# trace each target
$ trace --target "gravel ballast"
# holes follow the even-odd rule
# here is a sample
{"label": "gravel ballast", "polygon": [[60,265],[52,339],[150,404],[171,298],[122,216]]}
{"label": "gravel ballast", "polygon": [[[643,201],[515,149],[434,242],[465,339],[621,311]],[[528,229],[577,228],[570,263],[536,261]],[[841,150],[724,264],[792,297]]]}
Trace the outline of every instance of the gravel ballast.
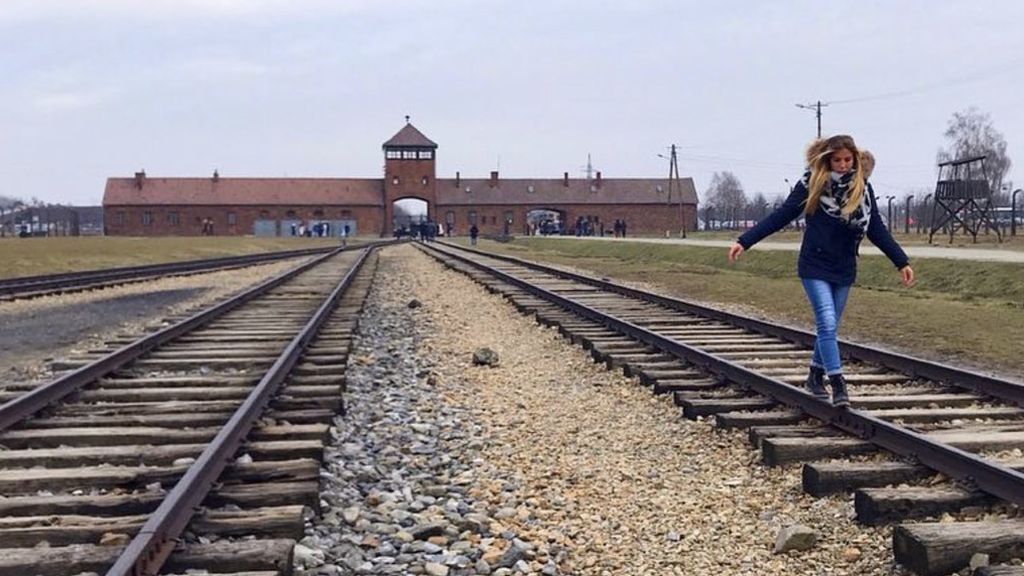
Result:
{"label": "gravel ballast", "polygon": [[[669,397],[656,397],[636,382],[596,364],[552,330],[541,327],[496,296],[406,245],[385,250],[351,358],[346,396],[347,416],[336,419],[336,447],[329,452],[324,481],[324,518],[310,527],[300,555],[307,574],[746,574],[901,574],[892,564],[889,528],[861,528],[852,521],[852,505],[847,496],[816,499],[801,493],[798,467],[765,469],[741,432],[718,431],[708,422],[683,420]],[[774,553],[780,531],[798,525],[816,533],[810,549]],[[493,364],[474,364],[474,352],[487,347],[501,359]]]}

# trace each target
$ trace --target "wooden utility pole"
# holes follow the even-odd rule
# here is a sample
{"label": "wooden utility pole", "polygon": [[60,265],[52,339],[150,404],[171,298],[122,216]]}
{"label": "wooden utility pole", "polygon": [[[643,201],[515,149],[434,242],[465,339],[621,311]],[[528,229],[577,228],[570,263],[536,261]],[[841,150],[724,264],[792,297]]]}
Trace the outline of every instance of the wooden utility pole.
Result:
{"label": "wooden utility pole", "polygon": [[680,238],[686,238],[686,226],[684,208],[684,201],[678,165],[676,145],[672,144],[670,148],[670,162],[668,184],[668,203],[671,204],[673,191],[674,188],[678,194],[679,199],[680,233]]}
{"label": "wooden utility pole", "polygon": [[816,103],[812,104],[795,104],[799,108],[808,109],[816,111],[817,127],[817,137],[821,139],[821,123],[822,115],[821,108],[828,105],[828,103],[822,103],[819,99]]}

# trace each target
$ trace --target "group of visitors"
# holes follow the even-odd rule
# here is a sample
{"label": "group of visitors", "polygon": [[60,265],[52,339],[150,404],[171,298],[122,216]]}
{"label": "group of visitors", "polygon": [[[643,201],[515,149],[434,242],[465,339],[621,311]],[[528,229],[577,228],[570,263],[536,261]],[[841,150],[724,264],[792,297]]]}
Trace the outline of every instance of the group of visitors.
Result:
{"label": "group of visitors", "polygon": [[[608,232],[603,221],[597,216],[581,216],[576,219],[574,229],[576,237],[597,236],[605,236]],[[626,236],[627,226],[625,219],[617,219],[613,222],[612,232],[616,238]]]}
{"label": "group of visitors", "polygon": [[[332,226],[330,222],[318,222],[308,227],[304,223],[296,222],[290,222],[290,236],[307,237],[317,237],[319,238],[332,236]],[[344,224],[337,230],[338,234],[344,241],[351,233],[351,228],[349,224]]]}

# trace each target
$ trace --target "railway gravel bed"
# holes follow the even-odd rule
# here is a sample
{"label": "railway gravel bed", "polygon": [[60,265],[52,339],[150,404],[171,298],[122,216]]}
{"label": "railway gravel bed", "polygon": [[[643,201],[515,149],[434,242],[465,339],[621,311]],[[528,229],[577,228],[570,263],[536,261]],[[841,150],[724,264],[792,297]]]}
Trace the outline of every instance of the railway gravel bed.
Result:
{"label": "railway gravel bed", "polygon": [[[688,419],[714,415],[718,428],[749,428],[749,440],[770,467],[804,461],[803,488],[814,497],[855,490],[855,519],[871,526],[903,521],[892,533],[896,559],[919,573],[937,576],[996,562],[1018,563],[1024,529],[1016,509],[999,505],[986,509],[995,494],[1018,503],[1019,437],[1021,409],[1012,407],[1019,400],[1020,384],[853,345],[844,345],[849,353],[869,363],[850,364],[854,411],[841,411],[813,400],[781,382],[801,385],[806,373],[797,368],[808,353],[799,349],[809,341],[807,334],[682,303],[659,307],[666,300],[631,294],[627,289],[596,290],[589,280],[579,284],[559,273],[557,278],[524,263],[503,262],[484,273],[449,260],[445,262],[513,302],[518,310],[535,317],[543,325],[558,326],[559,332],[590,351],[591,356],[662,393],[670,391]],[[780,409],[779,403],[751,394],[747,386],[886,448],[921,458],[921,462],[965,481],[952,486],[913,460],[868,463],[812,461],[875,452],[878,446],[802,420],[801,413]],[[948,448],[947,444],[972,452],[1012,449],[1009,460],[994,462]],[[1009,570],[1024,573],[1019,566],[980,568],[978,574]],[[917,435],[884,422],[885,418],[909,423]],[[514,287],[493,277],[510,272],[527,282],[511,278]],[[1012,401],[1010,406],[985,401],[986,394]],[[843,559],[855,559],[859,551],[849,549]],[[640,298],[624,299],[612,293],[623,292]],[[693,368],[706,365],[717,377]],[[550,291],[533,292],[533,281]],[[604,317],[589,306],[612,313]],[[568,308],[591,320],[563,311]],[[727,381],[743,383],[731,389]]]}
{"label": "railway gravel bed", "polygon": [[70,356],[80,351],[97,347],[117,335],[140,335],[163,316],[181,315],[223,299],[298,264],[306,260],[293,260],[199,275],[173,277],[91,291],[55,295],[35,299],[0,302],[0,359],[0,372],[6,380],[27,381],[49,377],[48,360]]}
{"label": "railway gravel bed", "polygon": [[[382,252],[379,274],[361,327],[372,326],[356,344],[349,376],[347,418],[338,421],[337,447],[327,472],[325,523],[307,529],[307,574],[381,573],[474,574],[544,573],[549,574],[903,574],[892,565],[891,528],[856,526],[849,496],[812,497],[802,493],[799,467],[764,468],[743,431],[717,430],[706,422],[681,419],[667,396],[656,396],[619,373],[609,371],[557,334],[518,314],[507,302],[406,245]],[[816,532],[818,544],[807,551],[774,554],[778,532],[793,525],[805,525]],[[473,351],[488,346],[501,356],[497,367],[473,366]],[[412,298],[423,306],[409,309]]]}
{"label": "railway gravel bed", "polygon": [[88,368],[26,395],[24,385],[1,391],[2,409],[0,504],[0,574],[59,576],[91,571],[113,574],[155,574],[169,554],[168,573],[218,572],[290,576],[294,541],[302,535],[304,519],[318,512],[318,471],[332,413],[340,408],[349,344],[377,257],[359,251],[328,255],[308,269],[299,267],[243,296],[126,348],[114,342],[115,355],[96,349],[67,362]]}

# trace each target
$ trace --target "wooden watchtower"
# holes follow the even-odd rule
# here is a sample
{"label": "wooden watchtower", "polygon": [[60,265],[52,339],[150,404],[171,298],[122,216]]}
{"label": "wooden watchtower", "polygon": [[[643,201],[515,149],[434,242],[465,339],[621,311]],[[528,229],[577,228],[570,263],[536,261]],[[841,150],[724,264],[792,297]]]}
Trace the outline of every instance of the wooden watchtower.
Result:
{"label": "wooden watchtower", "polygon": [[976,243],[978,232],[984,228],[992,229],[1001,243],[1001,233],[992,218],[993,211],[991,191],[985,167],[985,155],[944,162],[939,164],[939,175],[935,190],[930,222],[929,244],[938,230],[948,229],[951,244],[958,229],[969,234]]}

